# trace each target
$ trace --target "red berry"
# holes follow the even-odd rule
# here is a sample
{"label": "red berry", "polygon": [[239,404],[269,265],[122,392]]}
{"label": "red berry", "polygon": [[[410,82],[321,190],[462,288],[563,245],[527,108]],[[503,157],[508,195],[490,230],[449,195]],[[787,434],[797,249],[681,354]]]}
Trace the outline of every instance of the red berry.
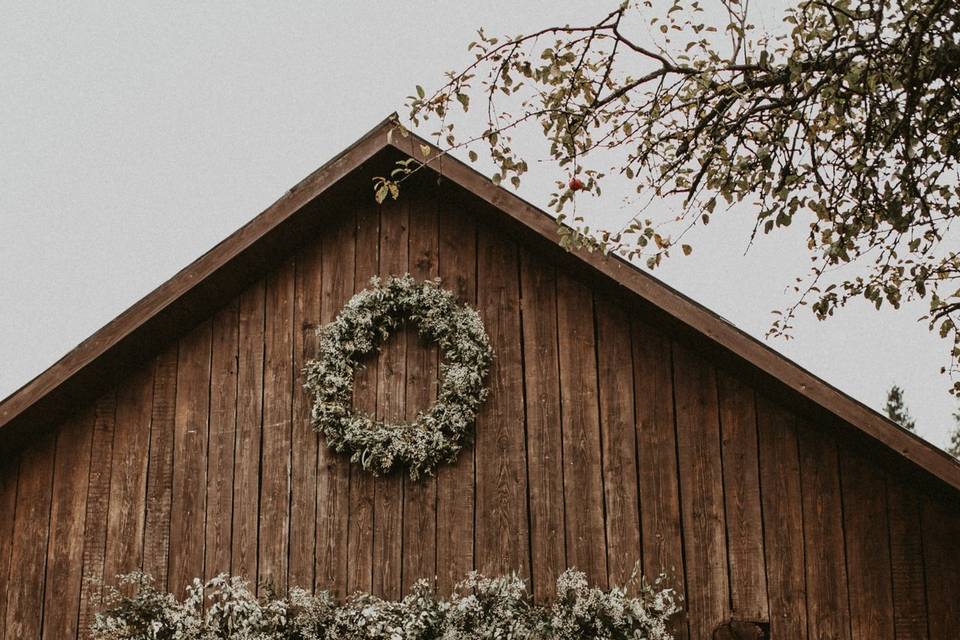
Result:
{"label": "red berry", "polygon": [[568,184],[570,191],[577,191],[582,190],[585,186],[583,182],[577,177],[572,177]]}

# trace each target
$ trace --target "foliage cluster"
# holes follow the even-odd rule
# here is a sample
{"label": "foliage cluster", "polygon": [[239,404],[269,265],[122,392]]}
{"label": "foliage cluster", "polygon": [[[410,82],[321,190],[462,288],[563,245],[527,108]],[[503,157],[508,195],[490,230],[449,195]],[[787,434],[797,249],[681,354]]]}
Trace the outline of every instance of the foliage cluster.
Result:
{"label": "foliage cluster", "polygon": [[148,576],[136,573],[123,577],[121,587],[108,590],[105,610],[98,613],[92,626],[93,640],[396,640],[539,640],[672,640],[667,624],[679,610],[675,593],[658,582],[650,584],[635,576],[629,588],[616,587],[605,591],[589,585],[583,573],[569,569],[557,579],[557,597],[552,603],[534,604],[523,580],[514,575],[490,578],[471,572],[448,599],[437,596],[425,581],[418,582],[402,601],[388,601],[360,592],[340,603],[327,592],[312,594],[296,588],[283,597],[268,593],[257,598],[243,579],[221,575],[204,584],[196,579],[182,601],[156,589]]}
{"label": "foliage cluster", "polygon": [[[805,225],[810,272],[797,278],[794,301],[773,319],[771,334],[788,335],[797,310],[807,306],[822,320],[855,298],[897,308],[908,299],[927,300],[929,327],[951,341],[952,369],[960,360],[960,259],[949,227],[960,212],[960,2],[945,0],[799,0],[786,13],[782,30],[757,30],[748,16],[748,0],[718,0],[724,18],[710,22],[702,0],[673,0],[666,5],[626,0],[593,24],[549,26],[516,36],[494,37],[481,30],[469,47],[476,57],[432,93],[419,87],[409,100],[409,118],[414,126],[435,122],[437,143],[446,151],[466,147],[472,161],[479,157],[473,146],[483,147],[497,168],[492,180],[517,185],[534,160],[511,139],[525,125],[541,132],[549,146],[548,158],[566,172],[551,197],[565,245],[615,251],[655,268],[679,246],[686,255],[693,248],[682,241],[687,232],[740,201],[754,205],[751,239],[799,223]],[[601,195],[601,186],[615,176],[635,186],[636,196],[622,228],[592,228],[582,205],[582,194]],[[471,98],[482,99],[486,126],[463,137],[455,124],[457,113],[471,108]],[[648,216],[651,202],[662,213]]]}
{"label": "foliage cluster", "polygon": [[[478,410],[488,393],[485,382],[493,355],[482,321],[476,311],[458,303],[452,293],[441,288],[439,280],[418,282],[407,273],[401,277],[371,278],[369,287],[351,298],[333,322],[319,329],[319,355],[305,366],[305,388],[313,395],[312,420],[315,429],[324,435],[329,446],[339,452],[350,452],[351,460],[377,475],[387,474],[398,465],[406,466],[412,480],[431,474],[439,464],[453,461],[471,435],[471,426]],[[414,322],[424,339],[438,343],[441,356],[440,379],[436,402],[428,410],[420,412],[412,422],[393,424],[356,411],[352,406],[353,377],[361,365],[361,357],[379,348],[398,327],[406,320]]]}
{"label": "foliage cluster", "polygon": [[884,411],[888,418],[910,432],[916,432],[916,423],[909,411],[905,403],[903,390],[897,385],[893,385],[888,391],[886,405],[885,403]]}

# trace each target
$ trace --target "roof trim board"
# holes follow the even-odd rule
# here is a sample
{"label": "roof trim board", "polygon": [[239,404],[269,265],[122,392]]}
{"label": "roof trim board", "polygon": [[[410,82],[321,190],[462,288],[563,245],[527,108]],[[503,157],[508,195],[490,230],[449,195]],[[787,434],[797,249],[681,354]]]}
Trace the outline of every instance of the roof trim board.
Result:
{"label": "roof trim board", "polygon": [[[271,206],[88,338],[43,372],[0,403],[0,446],[9,432],[28,428],[32,409],[45,403],[56,403],[61,395],[69,398],[70,381],[97,368],[97,364],[123,353],[124,342],[132,341],[137,331],[188,293],[196,291],[226,265],[256,245],[264,237],[379,152],[392,148],[412,157],[422,145],[428,145],[434,154],[440,150],[412,133],[407,137],[390,135],[395,117],[391,115],[340,154],[293,187]],[[596,253],[576,252],[577,259],[637,295],[657,309],[750,364],[923,469],[956,490],[960,490],[960,464],[949,455],[842,392],[697,303],[624,260]],[[555,221],[549,214],[504,189],[458,159],[446,156],[436,171],[553,244],[559,244]]]}

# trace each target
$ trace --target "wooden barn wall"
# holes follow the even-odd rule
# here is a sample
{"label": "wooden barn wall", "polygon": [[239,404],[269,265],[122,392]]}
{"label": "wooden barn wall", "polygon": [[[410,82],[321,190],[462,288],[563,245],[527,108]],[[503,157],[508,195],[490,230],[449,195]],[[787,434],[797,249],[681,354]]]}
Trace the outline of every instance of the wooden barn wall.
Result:
{"label": "wooden barn wall", "polygon": [[[686,613],[677,626],[678,638],[706,639],[717,624],[730,618],[769,621],[774,639],[954,640],[960,628],[960,516],[955,502],[870,455],[868,451],[794,411],[643,316],[639,309],[503,231],[497,219],[451,187],[434,187],[377,208],[363,198],[339,208],[323,232],[220,310],[126,376],[121,383],[0,468],[0,639],[82,636],[102,600],[97,581],[142,569],[178,595],[193,578],[230,572],[281,588],[297,585],[346,593],[363,590],[398,599],[420,578],[434,579],[444,592],[469,570],[521,573],[539,598],[549,597],[558,572],[574,565],[601,586],[623,583],[638,561],[649,577],[663,572],[684,597]],[[373,275],[408,272],[419,278],[437,278],[482,314],[496,355],[489,383],[491,393],[477,421],[476,443],[435,477],[415,484],[401,475],[375,479],[326,449],[309,426],[309,403],[300,370],[316,349],[315,327],[333,319],[344,302]],[[393,338],[356,380],[355,404],[384,418],[411,418],[434,399],[439,354],[408,329]]]}

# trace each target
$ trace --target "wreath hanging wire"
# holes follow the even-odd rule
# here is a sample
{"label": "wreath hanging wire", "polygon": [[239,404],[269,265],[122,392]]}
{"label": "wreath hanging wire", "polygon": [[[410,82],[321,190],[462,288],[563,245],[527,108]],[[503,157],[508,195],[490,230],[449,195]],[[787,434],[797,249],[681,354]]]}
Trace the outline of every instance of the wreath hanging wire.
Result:
{"label": "wreath hanging wire", "polygon": [[[455,461],[458,452],[472,439],[472,426],[478,410],[488,393],[485,384],[493,354],[482,320],[473,308],[458,304],[453,294],[441,288],[440,281],[418,281],[407,274],[399,277],[371,278],[368,288],[351,297],[334,321],[317,330],[320,341],[318,357],[305,366],[305,387],[313,396],[311,417],[314,429],[323,434],[329,446],[339,453],[350,453],[351,460],[376,475],[385,475],[398,466],[404,466],[413,480],[433,473],[438,465]],[[436,402],[410,422],[391,423],[355,410],[352,405],[353,382],[362,356],[380,348],[405,319],[414,322],[421,336],[438,343],[441,357],[439,383]]]}

